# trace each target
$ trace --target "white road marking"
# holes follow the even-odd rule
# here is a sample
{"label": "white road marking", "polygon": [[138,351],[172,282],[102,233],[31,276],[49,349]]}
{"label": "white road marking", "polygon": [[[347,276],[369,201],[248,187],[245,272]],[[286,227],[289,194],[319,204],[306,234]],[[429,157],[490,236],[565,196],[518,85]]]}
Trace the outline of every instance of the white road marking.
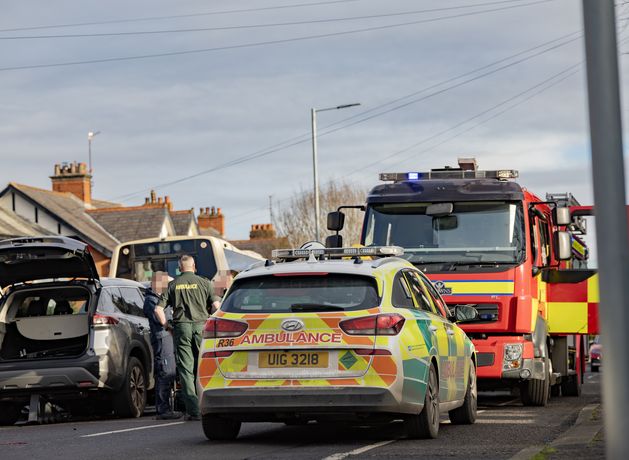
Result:
{"label": "white road marking", "polygon": [[184,424],[185,422],[182,421],[178,422],[174,422],[162,424],[144,426],[125,429],[110,431],[80,436],[81,438],[85,438],[94,437],[119,433],[126,432],[141,430],[153,428],[165,427],[170,426]]}
{"label": "white road marking", "polygon": [[359,455],[373,449],[387,445],[397,441],[397,439],[383,441],[352,450],[352,451],[333,454],[329,456],[324,458],[323,460],[341,460],[351,456]]}

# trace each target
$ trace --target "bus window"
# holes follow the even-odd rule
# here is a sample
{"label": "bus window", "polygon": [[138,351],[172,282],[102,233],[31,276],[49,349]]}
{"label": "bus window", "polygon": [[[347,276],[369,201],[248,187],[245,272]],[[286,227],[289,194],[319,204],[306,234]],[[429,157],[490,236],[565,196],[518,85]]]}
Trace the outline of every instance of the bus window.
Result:
{"label": "bus window", "polygon": [[111,267],[115,277],[126,278],[141,282],[150,280],[153,273],[157,271],[165,271],[172,277],[179,275],[178,260],[183,255],[189,255],[194,258],[198,275],[211,279],[217,274],[217,265],[210,241],[204,238],[190,238],[192,239],[160,240],[148,242],[128,243],[118,248],[118,263]]}

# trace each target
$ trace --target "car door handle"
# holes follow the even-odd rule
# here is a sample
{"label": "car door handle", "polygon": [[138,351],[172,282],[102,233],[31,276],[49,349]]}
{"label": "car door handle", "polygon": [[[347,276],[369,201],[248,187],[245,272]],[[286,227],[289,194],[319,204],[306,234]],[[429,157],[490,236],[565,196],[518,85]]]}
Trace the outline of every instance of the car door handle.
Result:
{"label": "car door handle", "polygon": [[436,333],[438,329],[436,326],[432,325],[431,324],[428,328],[432,333]]}
{"label": "car door handle", "polygon": [[448,335],[454,335],[454,330],[450,329],[447,329],[446,331]]}

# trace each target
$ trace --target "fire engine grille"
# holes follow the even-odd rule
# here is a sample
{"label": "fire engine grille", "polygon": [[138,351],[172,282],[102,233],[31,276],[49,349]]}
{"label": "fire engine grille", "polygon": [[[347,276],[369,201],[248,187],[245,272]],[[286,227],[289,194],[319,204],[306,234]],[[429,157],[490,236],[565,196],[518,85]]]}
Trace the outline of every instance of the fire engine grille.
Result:
{"label": "fire engine grille", "polygon": [[478,367],[486,366],[490,366],[494,364],[495,353],[486,352],[482,352],[484,353],[477,353],[477,363]]}

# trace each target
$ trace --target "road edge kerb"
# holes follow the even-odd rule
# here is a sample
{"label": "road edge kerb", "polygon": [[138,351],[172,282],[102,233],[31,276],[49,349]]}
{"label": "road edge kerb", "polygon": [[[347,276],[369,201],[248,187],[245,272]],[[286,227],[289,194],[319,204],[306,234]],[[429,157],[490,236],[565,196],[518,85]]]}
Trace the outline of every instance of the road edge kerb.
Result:
{"label": "road edge kerb", "polygon": [[586,405],[581,409],[574,425],[561,435],[550,443],[543,445],[537,445],[526,447],[514,455],[508,460],[529,460],[537,454],[542,454],[545,449],[551,448],[557,451],[566,446],[582,446],[586,448],[603,427],[603,419],[593,420],[593,414],[595,410],[600,409],[600,403]]}

